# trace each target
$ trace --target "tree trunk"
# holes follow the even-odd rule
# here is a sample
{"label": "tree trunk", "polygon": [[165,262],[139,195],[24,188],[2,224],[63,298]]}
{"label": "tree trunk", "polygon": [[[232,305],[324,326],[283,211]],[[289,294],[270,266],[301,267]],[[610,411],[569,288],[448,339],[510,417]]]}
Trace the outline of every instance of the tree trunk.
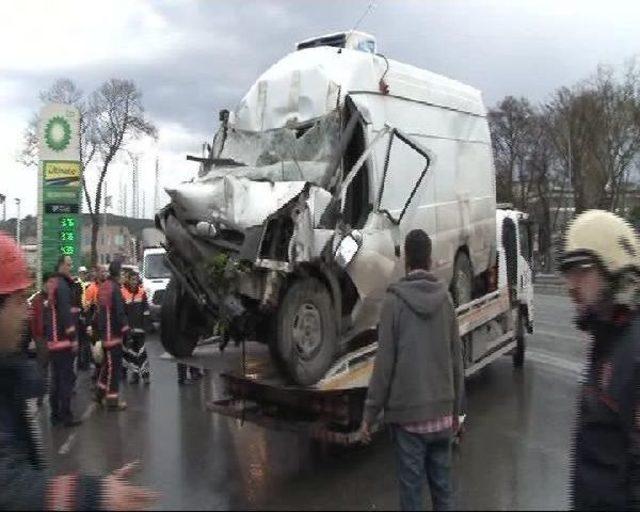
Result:
{"label": "tree trunk", "polygon": [[110,162],[113,157],[110,154],[105,160],[100,176],[96,190],[96,194],[93,213],[92,216],[92,228],[91,251],[91,261],[92,265],[96,265],[98,260],[97,247],[97,240],[99,229],[99,223],[100,219],[99,217],[101,205],[102,193],[102,189],[104,181]]}
{"label": "tree trunk", "polygon": [[97,243],[98,234],[99,228],[99,215],[92,213],[91,216],[92,225],[91,236],[91,251],[90,256],[91,266],[94,267],[98,264]]}

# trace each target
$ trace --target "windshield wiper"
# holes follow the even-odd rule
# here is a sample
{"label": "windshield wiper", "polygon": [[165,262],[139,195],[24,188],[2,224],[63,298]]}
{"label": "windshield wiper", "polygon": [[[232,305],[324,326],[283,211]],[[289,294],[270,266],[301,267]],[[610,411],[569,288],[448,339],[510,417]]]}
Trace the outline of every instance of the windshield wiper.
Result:
{"label": "windshield wiper", "polygon": [[240,167],[248,165],[230,158],[217,158],[199,157],[191,155],[187,155],[186,159],[190,161],[194,161],[210,165],[219,166]]}

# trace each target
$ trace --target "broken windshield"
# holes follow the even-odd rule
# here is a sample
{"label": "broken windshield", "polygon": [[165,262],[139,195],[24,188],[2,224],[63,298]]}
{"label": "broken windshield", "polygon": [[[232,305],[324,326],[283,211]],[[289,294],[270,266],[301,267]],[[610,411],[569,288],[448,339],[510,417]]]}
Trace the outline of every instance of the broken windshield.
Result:
{"label": "broken windshield", "polygon": [[238,167],[216,167],[204,173],[209,177],[229,175],[257,180],[280,181],[307,181],[319,185],[340,137],[340,124],[338,111],[331,113],[304,127],[284,128],[262,132],[252,132],[236,130],[229,126],[225,140],[221,128],[215,138],[214,147],[211,154],[213,158],[230,159],[245,165]]}

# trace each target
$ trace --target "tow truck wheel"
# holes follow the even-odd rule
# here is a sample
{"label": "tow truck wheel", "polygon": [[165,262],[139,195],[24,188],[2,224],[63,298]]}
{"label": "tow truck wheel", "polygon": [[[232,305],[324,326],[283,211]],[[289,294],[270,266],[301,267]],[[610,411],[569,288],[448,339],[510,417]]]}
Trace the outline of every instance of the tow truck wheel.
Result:
{"label": "tow truck wheel", "polygon": [[318,279],[309,277],[296,281],[288,290],[277,313],[277,348],[292,380],[301,385],[312,385],[323,377],[334,361],[337,344],[337,337],[335,315],[329,291]]}
{"label": "tow truck wheel", "polygon": [[524,364],[524,359],[526,347],[525,332],[524,319],[522,313],[518,312],[516,320],[516,347],[513,352],[513,365],[517,368],[521,368]]}
{"label": "tow truck wheel", "polygon": [[160,316],[160,336],[162,344],[166,351],[175,357],[187,357],[192,355],[199,337],[192,315],[197,308],[192,299],[185,293],[180,284],[174,276],[170,281],[166,289]]}

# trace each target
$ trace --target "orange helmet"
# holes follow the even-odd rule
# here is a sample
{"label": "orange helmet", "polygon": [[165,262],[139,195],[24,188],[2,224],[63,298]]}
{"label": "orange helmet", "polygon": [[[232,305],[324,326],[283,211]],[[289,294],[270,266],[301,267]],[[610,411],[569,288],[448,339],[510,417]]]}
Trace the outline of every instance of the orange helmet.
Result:
{"label": "orange helmet", "polygon": [[21,250],[13,239],[0,230],[0,295],[8,295],[18,291],[23,290],[29,287],[31,283],[25,258]]}

